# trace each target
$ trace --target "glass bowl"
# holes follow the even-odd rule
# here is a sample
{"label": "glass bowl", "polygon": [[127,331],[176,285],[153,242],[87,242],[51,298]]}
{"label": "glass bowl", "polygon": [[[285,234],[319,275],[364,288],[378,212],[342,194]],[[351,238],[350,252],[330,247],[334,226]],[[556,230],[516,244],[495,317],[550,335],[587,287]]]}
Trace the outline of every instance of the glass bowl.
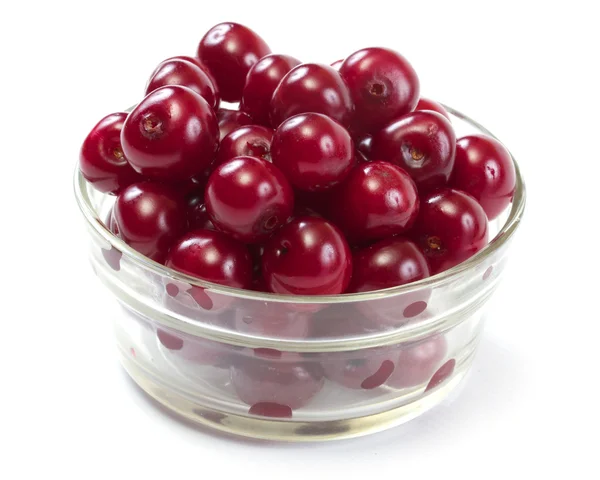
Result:
{"label": "glass bowl", "polygon": [[[469,260],[445,272],[408,285],[367,293],[312,297],[269,294],[223,287],[175,272],[137,253],[108,230],[103,223],[115,199],[94,190],[76,169],[75,195],[89,231],[91,264],[97,276],[122,306],[122,315],[114,321],[117,344],[123,366],[144,391],[171,410],[191,421],[230,433],[257,438],[298,441],[323,440],[357,436],[382,430],[416,417],[443,400],[468,372],[482,333],[485,304],[496,289],[506,264],[508,249],[522,217],[525,204],[525,188],[516,162],[517,182],[513,203],[490,226],[490,244]],[[457,137],[477,132],[492,135],[485,128],[449,107]]]}

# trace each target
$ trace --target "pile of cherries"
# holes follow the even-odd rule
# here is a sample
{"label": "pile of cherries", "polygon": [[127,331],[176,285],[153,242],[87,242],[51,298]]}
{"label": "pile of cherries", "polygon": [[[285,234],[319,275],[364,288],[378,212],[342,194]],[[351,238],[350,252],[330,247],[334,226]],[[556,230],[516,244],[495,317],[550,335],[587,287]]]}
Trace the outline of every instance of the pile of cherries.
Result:
{"label": "pile of cherries", "polygon": [[[200,41],[196,57],[174,56],[160,63],[149,78],[144,97],[130,113],[114,113],[103,118],[86,137],[80,153],[80,171],[97,190],[118,196],[106,226],[136,251],[171,268],[208,281],[237,288],[296,295],[327,295],[377,290],[413,282],[449,269],[481,250],[488,242],[488,221],[497,217],[511,201],[515,190],[515,170],[510,154],[497,140],[478,134],[457,139],[447,113],[440,104],[420,97],[419,80],[413,68],[401,54],[386,48],[364,48],[333,64],[303,63],[288,55],[272,54],[268,45],[254,31],[233,22],[215,25]],[[221,101],[240,104],[235,110],[220,107]]]}

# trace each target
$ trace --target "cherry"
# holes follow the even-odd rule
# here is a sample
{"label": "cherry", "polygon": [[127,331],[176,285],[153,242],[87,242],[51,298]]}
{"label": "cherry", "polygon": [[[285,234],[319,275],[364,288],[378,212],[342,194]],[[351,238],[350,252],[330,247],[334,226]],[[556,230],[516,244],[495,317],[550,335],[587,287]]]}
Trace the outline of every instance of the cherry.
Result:
{"label": "cherry", "polygon": [[219,165],[235,157],[244,156],[251,156],[261,158],[271,162],[271,144],[273,136],[273,130],[262,126],[254,125],[244,126],[232,131],[222,139],[217,156],[216,164]]}
{"label": "cherry", "polygon": [[128,113],[115,113],[107,116],[98,122],[85,139],[80,150],[79,167],[85,179],[101,192],[112,194],[117,194],[124,188],[137,181],[142,179],[140,175],[135,172],[127,161],[122,149],[120,135]]}
{"label": "cherry", "polygon": [[388,125],[373,136],[371,154],[373,158],[387,161],[396,164],[406,170],[411,176],[420,190],[427,190],[446,185],[451,174],[455,159],[456,139],[453,129],[449,121],[437,112],[429,111],[416,111],[399,118]]}
{"label": "cherry", "polygon": [[285,294],[308,295],[323,295],[344,293],[348,285],[352,269],[352,260],[349,247],[342,234],[337,227],[321,218],[306,216],[297,218],[281,228],[265,245],[262,268],[266,284],[272,292]]}
{"label": "cherry", "polygon": [[344,59],[341,59],[336,61],[331,64],[331,67],[338,71],[340,70],[340,68],[344,61]]}
{"label": "cherry", "polygon": [[219,166],[210,176],[205,193],[206,207],[211,220],[216,227],[237,239],[249,243],[258,243],[266,239],[292,215],[294,202],[293,190],[283,174],[272,164],[262,159],[247,156],[232,159]]}
{"label": "cherry", "polygon": [[389,378],[385,384],[395,388],[402,388],[413,387],[428,382],[436,371],[446,354],[447,350],[447,343],[445,337],[441,335],[436,335],[416,344],[411,345],[401,349],[396,363],[396,367],[393,373]]}
{"label": "cherry", "polygon": [[215,79],[207,66],[202,63],[198,58],[194,56],[195,57],[184,55],[180,55],[178,56],[171,57],[165,60],[167,61],[172,60],[183,60],[192,63],[203,70],[205,74],[209,77],[216,91],[218,92],[218,88],[217,83]]}
{"label": "cherry", "polygon": [[247,75],[251,67],[263,57],[271,53],[270,49],[263,39],[250,29],[237,23],[228,22],[219,24],[211,28],[200,41],[197,53],[201,62],[208,67],[215,79],[223,100],[230,102],[236,102],[240,100]]}
{"label": "cherry", "polygon": [[344,125],[348,125],[351,119],[353,108],[350,92],[337,71],[328,65],[306,63],[297,66],[287,73],[275,90],[271,99],[270,116],[272,126],[277,127],[286,119],[297,114],[310,112],[321,113],[330,117]]}
{"label": "cherry", "polygon": [[353,268],[352,279],[348,292],[364,292],[389,288],[417,281],[429,276],[429,268],[426,259],[416,244],[409,240],[399,237],[395,237],[382,240],[365,248],[358,250],[353,257]]}
{"label": "cherry", "polygon": [[346,234],[351,243],[361,243],[379,239],[406,232],[413,224],[416,219],[419,209],[419,200],[415,184],[406,171],[395,165],[381,161],[375,161],[357,165],[350,173],[346,179],[333,193],[329,210],[330,217]]}
{"label": "cherry", "polygon": [[289,353],[278,358],[255,357],[244,359],[244,362],[237,362],[232,365],[230,370],[232,383],[236,392],[241,400],[251,406],[268,403],[286,407],[291,410],[300,408],[307,404],[321,389],[324,382],[322,370],[318,363],[304,359],[296,354]]}
{"label": "cherry", "polygon": [[439,103],[430,99],[425,98],[421,97],[418,102],[415,108],[416,111],[423,111],[427,110],[432,111],[439,113],[445,117],[450,121],[451,121],[449,114],[443,106]]}
{"label": "cherry", "polygon": [[355,112],[353,122],[353,128],[362,132],[375,132],[394,119],[412,111],[415,107],[419,98],[419,81],[415,71],[405,58],[393,50],[382,48],[367,48],[358,51],[346,58],[340,68],[340,74],[348,86],[355,106]]}
{"label": "cherry", "polygon": [[347,130],[334,120],[322,114],[316,113],[304,113],[289,118],[279,125],[274,135],[271,149],[273,162],[276,166],[280,168],[296,189],[312,191],[325,190],[340,182],[350,171],[355,161],[353,140]]}
{"label": "cherry", "polygon": [[411,236],[418,244],[427,258],[432,275],[453,267],[466,260],[484,247],[487,243],[488,231],[488,224],[485,212],[473,197],[468,194],[458,190],[445,188],[430,193],[421,198],[421,208]]}
{"label": "cherry", "polygon": [[270,302],[247,302],[244,307],[236,310],[235,315],[235,326],[236,330],[248,334],[281,338],[302,339],[307,337],[309,333],[311,324],[309,314],[288,309],[284,303]]}
{"label": "cherry", "polygon": [[260,125],[270,126],[270,105],[271,99],[276,88],[285,75],[294,67],[302,63],[295,58],[287,55],[275,54],[271,54],[265,56],[252,66],[247,75],[240,105],[240,110],[247,113]]}
{"label": "cherry", "polygon": [[252,280],[252,263],[249,253],[244,245],[220,232],[205,230],[193,230],[182,237],[172,246],[167,257],[166,266],[186,274],[211,282],[236,288],[249,288]]}
{"label": "cherry", "polygon": [[451,181],[452,186],[471,194],[480,204],[486,213],[489,220],[495,219],[511,202],[514,195],[516,180],[515,168],[509,151],[499,142],[493,138],[485,135],[471,135],[459,139],[457,143],[456,158]]}
{"label": "cherry", "polygon": [[204,202],[204,191],[202,190],[192,194],[187,197],[187,215],[189,230],[205,229],[208,230],[216,230],[209,217]]}
{"label": "cherry", "polygon": [[210,106],[215,110],[218,106],[220,101],[219,94],[208,75],[199,67],[194,63],[181,59],[168,59],[159,64],[152,74],[148,82],[145,93],[146,95],[163,86],[170,85],[179,85],[187,87],[195,91],[205,99]]}
{"label": "cherry", "polygon": [[172,329],[157,328],[157,337],[161,345],[171,353],[187,361],[198,365],[225,366],[228,349],[222,344],[206,339],[189,335]]}
{"label": "cherry", "polygon": [[125,156],[136,171],[145,176],[172,181],[181,181],[198,174],[211,165],[218,146],[218,124],[212,109],[202,97],[187,87],[179,86],[165,86],[154,91],[144,98],[128,116],[122,130],[121,139]]}
{"label": "cherry", "polygon": [[224,139],[229,133],[243,126],[254,124],[253,120],[250,116],[243,112],[222,108],[221,108],[216,112],[220,134],[220,139]]}
{"label": "cherry", "polygon": [[157,262],[162,263],[166,257],[169,247],[187,229],[186,207],[184,199],[174,190],[169,186],[148,182],[143,182],[130,185],[120,193],[114,206],[114,218],[121,238],[135,250]]}

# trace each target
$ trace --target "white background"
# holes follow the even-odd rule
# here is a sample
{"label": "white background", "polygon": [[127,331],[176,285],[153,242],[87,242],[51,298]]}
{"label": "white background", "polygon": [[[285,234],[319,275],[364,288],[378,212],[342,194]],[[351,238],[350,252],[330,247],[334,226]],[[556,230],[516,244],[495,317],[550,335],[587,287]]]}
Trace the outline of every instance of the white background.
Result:
{"label": "white background", "polygon": [[[124,479],[243,478],[420,478],[526,478],[545,478],[549,472],[565,478],[598,478],[599,374],[598,302],[600,242],[598,233],[600,178],[599,30],[593,1],[460,1],[352,2],[304,1],[105,1],[97,2],[5,2],[0,11],[0,241],[2,286],[0,292],[0,478]],[[111,315],[117,310],[88,267],[84,226],[75,204],[70,182],[80,144],[88,130],[105,114],[124,109],[140,99],[148,75],[162,58],[178,54],[193,54],[202,34],[215,23],[227,20],[242,22],[259,32],[276,52],[287,53],[307,61],[331,62],[365,46],[383,45],[397,49],[411,61],[420,75],[423,94],[458,108],[482,123],[507,144],[519,161],[528,185],[527,215],[515,242],[506,278],[490,304],[486,332],[472,372],[457,394],[423,417],[390,431],[361,439],[310,445],[268,444],[229,438],[192,427],[162,412],[137,389],[119,366],[112,338]]]}

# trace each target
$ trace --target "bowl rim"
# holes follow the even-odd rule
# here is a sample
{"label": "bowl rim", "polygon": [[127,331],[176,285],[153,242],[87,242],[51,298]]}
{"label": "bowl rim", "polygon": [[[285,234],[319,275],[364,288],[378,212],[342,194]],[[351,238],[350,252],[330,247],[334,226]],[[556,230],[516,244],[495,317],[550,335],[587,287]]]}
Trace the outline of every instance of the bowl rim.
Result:
{"label": "bowl rim", "polygon": [[[526,204],[526,187],[516,159],[509,150],[515,168],[516,178],[515,191],[509,215],[502,227],[483,249],[465,261],[443,272],[409,284],[374,291],[314,296],[268,293],[229,287],[199,279],[164,266],[139,253],[113,234],[99,217],[92,203],[88,190],[88,185],[77,164],[74,176],[74,192],[78,206],[88,225],[109,244],[131,260],[158,275],[165,277],[223,295],[259,301],[298,304],[330,305],[341,303],[352,303],[393,297],[424,288],[433,288],[458,277],[465,271],[475,268],[482,263],[511,239],[520,224]],[[501,141],[487,129],[469,117],[450,107],[443,105],[449,113],[495,139]]]}

